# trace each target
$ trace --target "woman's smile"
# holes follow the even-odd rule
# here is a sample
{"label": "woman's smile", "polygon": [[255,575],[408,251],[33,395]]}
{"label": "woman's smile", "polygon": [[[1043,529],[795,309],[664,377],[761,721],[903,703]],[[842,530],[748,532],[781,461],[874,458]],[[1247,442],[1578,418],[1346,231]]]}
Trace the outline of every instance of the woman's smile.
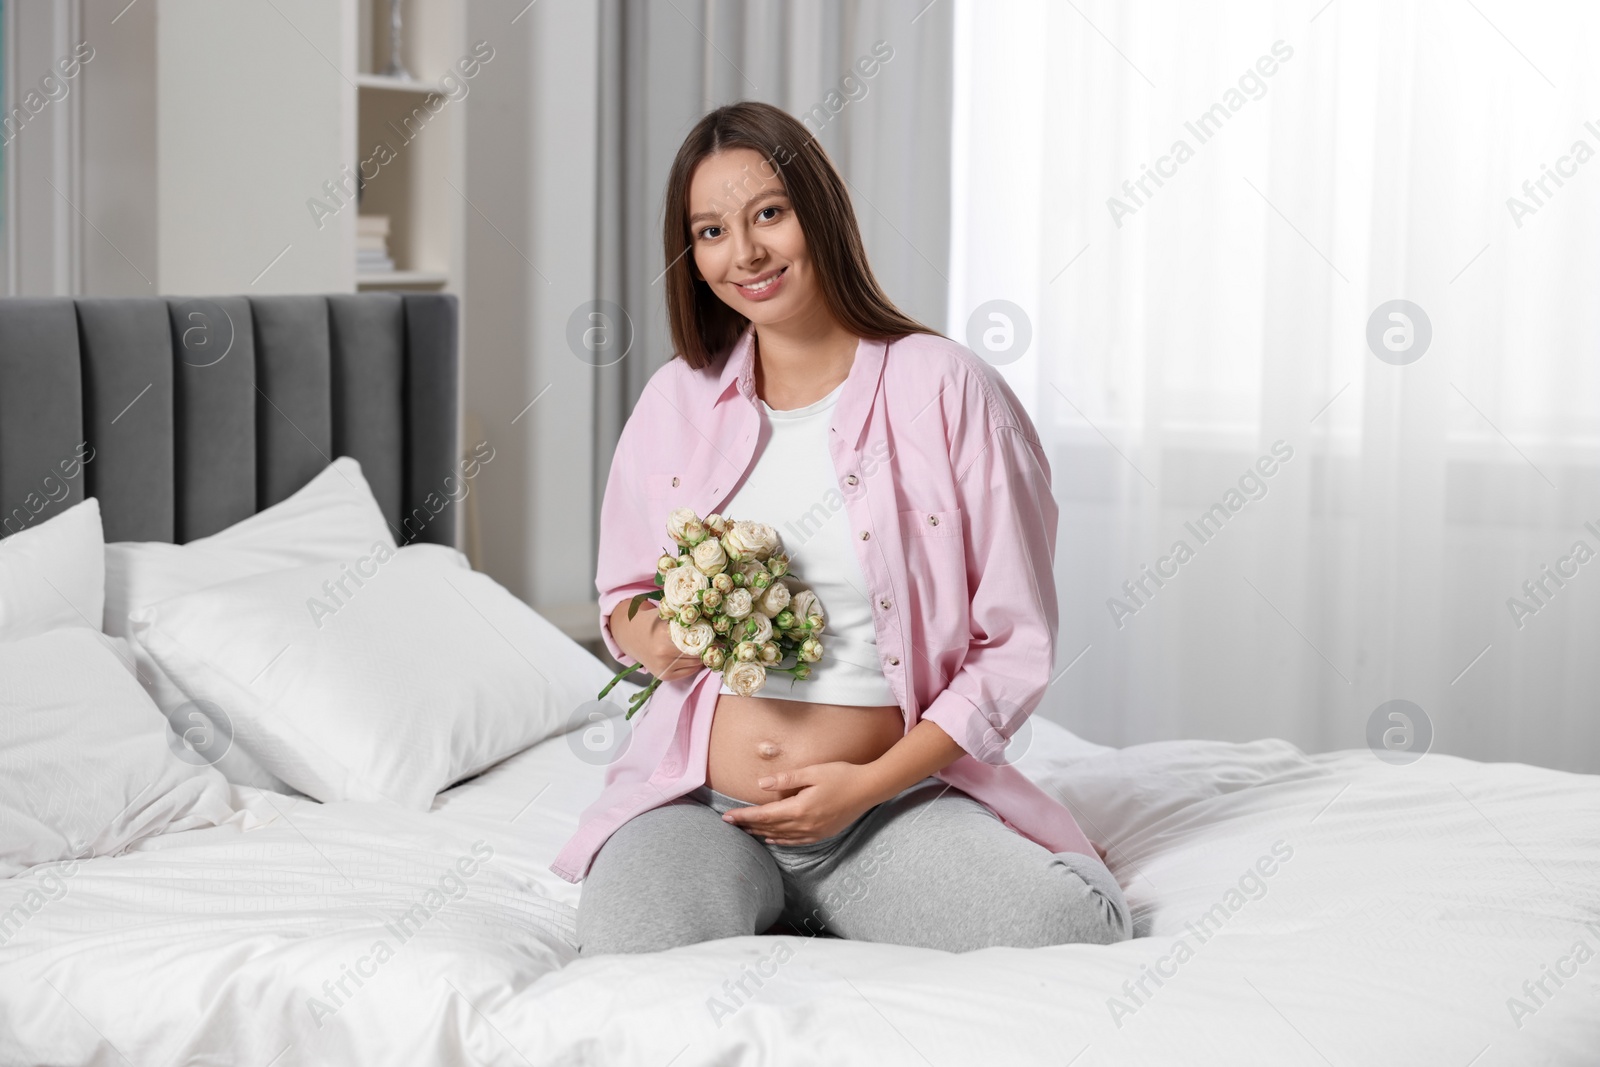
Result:
{"label": "woman's smile", "polygon": [[789,268],[785,267],[756,276],[750,283],[733,283],[745,298],[756,301],[770,299],[782,289],[782,280]]}

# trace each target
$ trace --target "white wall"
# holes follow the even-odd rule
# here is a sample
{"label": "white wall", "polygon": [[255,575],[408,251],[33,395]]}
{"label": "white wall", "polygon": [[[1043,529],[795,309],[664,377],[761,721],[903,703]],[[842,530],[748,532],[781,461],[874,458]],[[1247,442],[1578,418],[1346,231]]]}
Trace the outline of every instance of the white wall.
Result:
{"label": "white wall", "polygon": [[467,444],[488,439],[496,454],[474,483],[475,523],[481,554],[477,566],[539,608],[593,599],[592,446],[594,395],[593,369],[568,350],[565,327],[573,308],[593,297],[595,272],[597,48],[598,8],[587,0],[508,0],[471,4],[467,37],[490,42],[497,54],[475,81],[468,116],[468,177],[466,346],[472,355],[466,372]]}
{"label": "white wall", "polygon": [[157,105],[155,58],[158,4],[140,3],[130,7],[107,0],[94,0],[83,5],[84,40],[94,48],[94,58],[85,65],[81,78],[83,155],[82,180],[84,214],[93,222],[78,245],[82,266],[82,293],[100,296],[133,296],[158,294],[160,267],[157,246],[157,138],[153,135]]}
{"label": "white wall", "polygon": [[177,293],[339,292],[352,287],[353,227],[329,222],[319,229],[306,205],[353,155],[353,80],[356,72],[355,5],[324,0],[275,0],[270,4],[219,4],[209,0],[156,0],[157,200],[161,291]]}
{"label": "white wall", "polygon": [[[33,296],[75,293],[79,283],[76,248],[82,226],[82,192],[75,178],[82,68],[70,66],[75,43],[83,38],[75,4],[6,4],[5,9],[5,75],[9,125],[5,133],[7,242],[5,275],[8,293]],[[65,60],[77,76],[67,78],[56,65]]]}
{"label": "white wall", "polygon": [[25,295],[136,295],[347,291],[353,288],[353,207],[319,229],[306,205],[354,154],[355,5],[352,0],[284,0],[219,3],[196,0],[55,0],[6,6],[8,97],[17,103],[81,43],[91,51],[60,95],[32,116],[7,147],[8,291]]}

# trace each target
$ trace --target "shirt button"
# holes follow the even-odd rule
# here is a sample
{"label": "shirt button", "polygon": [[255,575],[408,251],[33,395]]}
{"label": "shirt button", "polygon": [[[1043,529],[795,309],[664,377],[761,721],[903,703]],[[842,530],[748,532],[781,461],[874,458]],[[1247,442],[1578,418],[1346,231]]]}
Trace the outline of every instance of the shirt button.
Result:
{"label": "shirt button", "polygon": [[891,666],[896,666],[900,663],[898,657],[891,656],[888,661]]}
{"label": "shirt button", "polygon": [[890,601],[886,598],[882,598],[879,602],[881,608],[885,610],[889,609],[890,605]]}
{"label": "shirt button", "polygon": [[867,531],[860,531],[860,538],[864,541],[870,539],[870,533]]}
{"label": "shirt button", "polygon": [[939,518],[935,515],[928,515],[928,521],[930,525],[937,526],[939,523]]}
{"label": "shirt button", "polygon": [[857,484],[858,480],[857,476],[853,474],[846,476],[846,483],[853,486]]}
{"label": "shirt button", "polygon": [[674,476],[672,479],[671,484],[674,487],[678,487],[680,483],[680,480],[678,476]]}

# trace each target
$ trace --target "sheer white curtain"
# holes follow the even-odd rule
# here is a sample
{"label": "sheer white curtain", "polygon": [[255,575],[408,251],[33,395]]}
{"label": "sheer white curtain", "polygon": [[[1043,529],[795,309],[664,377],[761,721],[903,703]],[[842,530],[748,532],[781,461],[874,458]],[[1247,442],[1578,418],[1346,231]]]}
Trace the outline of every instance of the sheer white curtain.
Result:
{"label": "sheer white curtain", "polygon": [[1594,5],[1501,0],[1181,2],[957,0],[951,300],[949,328],[1001,367],[1049,444],[1061,520],[1055,564],[1062,614],[1057,673],[1040,712],[1102,743],[1125,744],[1175,737],[1287,738],[1309,751],[1354,747],[1409,721],[1414,733],[1375,743],[1397,762],[1421,750],[1600,771],[1600,516],[1600,78],[1593,56],[1600,16]]}

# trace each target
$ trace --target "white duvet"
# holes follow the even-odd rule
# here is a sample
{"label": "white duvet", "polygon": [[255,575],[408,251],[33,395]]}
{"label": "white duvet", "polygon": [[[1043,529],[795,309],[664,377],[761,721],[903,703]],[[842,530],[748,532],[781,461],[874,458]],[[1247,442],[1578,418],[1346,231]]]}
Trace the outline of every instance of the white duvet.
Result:
{"label": "white duvet", "polygon": [[358,803],[327,804],[237,787],[232,825],[158,837],[121,856],[37,868],[0,883],[0,1064],[623,1064],[1199,1064],[1600,1064],[1600,779],[1511,764],[1480,764],[1436,754],[1399,768],[1360,750],[1308,757],[1281,740],[1239,744],[1181,741],[1100,750],[1041,720],[1021,768],[1065,799],[1108,857],[1137,915],[1137,939],[1114,946],[995,949],[961,955],[835,939],[762,936],[723,940],[649,956],[579,959],[571,942],[578,887],[546,870],[604,776],[558,735],[440,796],[428,814]]}

